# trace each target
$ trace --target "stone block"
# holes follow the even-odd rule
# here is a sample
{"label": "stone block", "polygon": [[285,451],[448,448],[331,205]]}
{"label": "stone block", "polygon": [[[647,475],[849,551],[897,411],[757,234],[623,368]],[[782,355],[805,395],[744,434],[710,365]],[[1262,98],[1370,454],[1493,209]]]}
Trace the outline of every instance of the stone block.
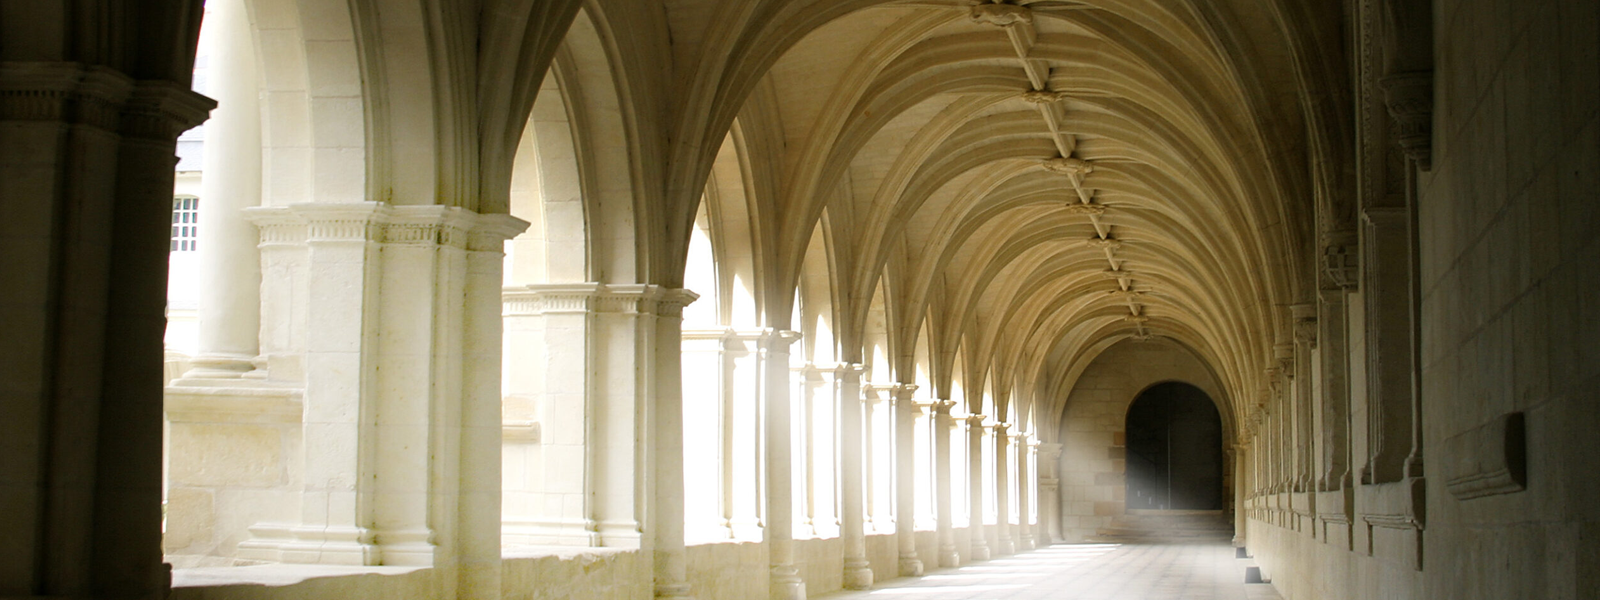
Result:
{"label": "stone block", "polygon": [[174,423],[171,429],[171,445],[168,476],[174,485],[266,487],[281,484],[284,474],[281,435],[276,427],[264,425],[241,425]]}
{"label": "stone block", "polygon": [[169,491],[166,507],[166,531],[162,541],[165,552],[174,553],[199,545],[199,552],[207,551],[211,541],[215,520],[213,504],[213,495],[209,490],[186,488],[174,488]]}

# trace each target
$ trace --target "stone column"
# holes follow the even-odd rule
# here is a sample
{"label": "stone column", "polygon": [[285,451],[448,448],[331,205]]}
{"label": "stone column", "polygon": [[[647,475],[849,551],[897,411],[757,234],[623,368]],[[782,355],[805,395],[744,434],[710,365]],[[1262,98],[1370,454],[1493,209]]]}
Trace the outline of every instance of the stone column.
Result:
{"label": "stone column", "polygon": [[1034,533],[1032,496],[1038,482],[1033,467],[1037,451],[1037,441],[1032,439],[1031,436],[1019,435],[1017,440],[1019,483],[1018,487],[1019,511],[1019,548],[1023,550],[1031,550],[1036,547]]}
{"label": "stone column", "polygon": [[261,204],[261,119],[254,39],[243,0],[212,2],[205,26],[212,29],[205,38],[211,42],[208,93],[219,102],[205,126],[197,250],[199,254],[198,345],[193,371],[185,377],[234,378],[255,368],[252,363],[259,353],[260,266],[256,227],[246,219],[243,210]]}
{"label": "stone column", "polygon": [[1396,482],[1408,476],[1420,476],[1420,455],[1413,456],[1414,393],[1412,336],[1411,248],[1408,213],[1405,207],[1364,208],[1362,287],[1365,309],[1367,361],[1368,426],[1369,448],[1363,484]]}
{"label": "stone column", "polygon": [[983,423],[988,417],[980,414],[973,414],[966,417],[969,447],[969,527],[972,561],[988,561],[991,557],[984,525],[985,517],[985,489],[983,473],[984,439],[986,428]]}
{"label": "stone column", "polygon": [[765,451],[767,483],[765,541],[768,547],[771,597],[775,600],[802,600],[806,597],[805,586],[795,566],[792,534],[794,511],[792,481],[793,476],[791,438],[793,411],[790,400],[789,346],[799,339],[799,334],[791,331],[773,331],[762,340],[763,396],[765,411],[764,428],[766,439]]}
{"label": "stone column", "polygon": [[934,429],[937,527],[939,543],[939,563],[941,567],[960,567],[960,559],[954,536],[952,505],[951,476],[951,437],[954,423],[949,412],[956,402],[946,399],[939,399],[933,405],[935,416]]}
{"label": "stone column", "polygon": [[1062,443],[1039,443],[1037,469],[1039,476],[1039,535],[1042,545],[1050,545],[1063,540],[1060,526],[1061,508],[1059,493],[1058,461],[1062,448]]}
{"label": "stone column", "polygon": [[655,598],[692,599],[687,581],[687,561],[684,536],[684,513],[681,339],[683,307],[697,299],[698,295],[686,289],[667,289],[648,286],[656,298],[643,298],[639,308],[654,314],[654,331],[647,333],[646,338],[653,338],[653,349],[642,368],[647,371],[653,367],[653,387],[645,397],[654,399],[645,403],[647,447],[654,451],[636,473],[652,472],[655,480],[647,482],[636,475],[634,480],[639,487],[633,490],[633,497],[640,497],[645,490],[651,491],[647,507],[636,507],[647,515],[645,531],[654,530],[651,536]]}
{"label": "stone column", "polygon": [[916,405],[914,394],[918,387],[913,384],[903,384],[895,393],[894,404],[896,428],[895,441],[896,484],[895,488],[896,510],[896,528],[899,553],[899,572],[902,577],[921,576],[924,572],[924,566],[917,553],[915,530],[915,473],[914,434],[917,418],[921,409]]}
{"label": "stone column", "polygon": [[865,369],[860,364],[850,364],[839,370],[838,400],[841,428],[840,482],[841,490],[841,533],[844,556],[842,585],[845,589],[860,590],[871,589],[874,577],[866,552],[864,520],[863,465],[865,450],[863,433],[864,407],[860,378]]}
{"label": "stone column", "polygon": [[1235,482],[1235,488],[1244,492],[1235,494],[1234,502],[1235,506],[1234,511],[1235,535],[1232,542],[1235,547],[1245,547],[1248,539],[1247,531],[1248,521],[1251,516],[1248,503],[1253,500],[1254,480],[1254,468],[1250,459],[1253,455],[1254,449],[1250,438],[1241,436],[1241,441],[1236,442],[1234,458],[1236,462],[1235,472],[1240,480]]}
{"label": "stone column", "polygon": [[1346,290],[1341,287],[1320,290],[1319,294],[1318,339],[1320,348],[1322,391],[1321,397],[1322,419],[1322,468],[1318,488],[1322,491],[1333,491],[1349,488],[1351,481],[1349,466],[1349,439],[1348,352],[1346,334]]}
{"label": "stone column", "polygon": [[1007,556],[1015,554],[1016,548],[1012,530],[1010,504],[1011,485],[1010,468],[1011,438],[1009,431],[1011,425],[1007,423],[997,423],[992,427],[995,443],[995,470],[997,519],[997,554]]}

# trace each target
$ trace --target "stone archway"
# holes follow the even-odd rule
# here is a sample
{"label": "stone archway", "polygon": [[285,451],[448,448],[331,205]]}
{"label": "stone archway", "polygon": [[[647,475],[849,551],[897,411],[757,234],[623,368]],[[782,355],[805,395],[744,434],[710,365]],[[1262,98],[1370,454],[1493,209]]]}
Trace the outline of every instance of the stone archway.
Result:
{"label": "stone archway", "polygon": [[1211,398],[1198,387],[1183,382],[1164,382],[1148,388],[1137,396],[1126,414],[1126,508],[1132,510],[1220,510],[1224,508],[1224,460],[1221,418]]}

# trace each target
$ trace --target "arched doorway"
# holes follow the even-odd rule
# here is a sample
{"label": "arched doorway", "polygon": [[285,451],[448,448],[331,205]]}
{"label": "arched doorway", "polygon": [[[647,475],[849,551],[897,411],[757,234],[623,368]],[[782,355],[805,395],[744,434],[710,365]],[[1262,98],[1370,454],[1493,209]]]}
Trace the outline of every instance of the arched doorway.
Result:
{"label": "arched doorway", "polygon": [[1129,408],[1126,419],[1126,507],[1131,510],[1219,510],[1223,508],[1223,457],[1221,420],[1215,405],[1205,392],[1190,384],[1178,382],[1166,382],[1149,387],[1137,397]]}

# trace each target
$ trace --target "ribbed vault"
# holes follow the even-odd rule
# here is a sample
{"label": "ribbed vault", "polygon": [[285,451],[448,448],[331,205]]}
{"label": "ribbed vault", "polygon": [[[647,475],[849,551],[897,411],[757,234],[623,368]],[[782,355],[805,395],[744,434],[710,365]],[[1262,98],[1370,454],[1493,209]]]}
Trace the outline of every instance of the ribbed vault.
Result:
{"label": "ribbed vault", "polygon": [[817,232],[826,232],[841,359],[859,361],[874,290],[885,290],[895,377],[911,383],[919,334],[928,332],[934,393],[946,398],[959,371],[961,390],[991,390],[1000,418],[1030,413],[1040,424],[1052,423],[1074,375],[1111,343],[1124,338],[1172,338],[1209,364],[1225,387],[1230,423],[1237,423],[1266,384],[1274,344],[1289,338],[1285,306],[1302,301],[1314,284],[1310,241],[1316,170],[1307,164],[1306,116],[1317,111],[1300,65],[1312,42],[1294,33],[1300,8],[1271,2],[1177,2],[1150,0],[1041,1],[977,4],[961,1],[752,3],[690,38],[712,48],[684,85],[671,181],[666,194],[687,207],[669,223],[669,238],[689,226],[695,199],[684,182],[696,181],[716,146],[711,137],[738,123],[763,255],[763,311],[772,326],[787,326],[802,262]]}

